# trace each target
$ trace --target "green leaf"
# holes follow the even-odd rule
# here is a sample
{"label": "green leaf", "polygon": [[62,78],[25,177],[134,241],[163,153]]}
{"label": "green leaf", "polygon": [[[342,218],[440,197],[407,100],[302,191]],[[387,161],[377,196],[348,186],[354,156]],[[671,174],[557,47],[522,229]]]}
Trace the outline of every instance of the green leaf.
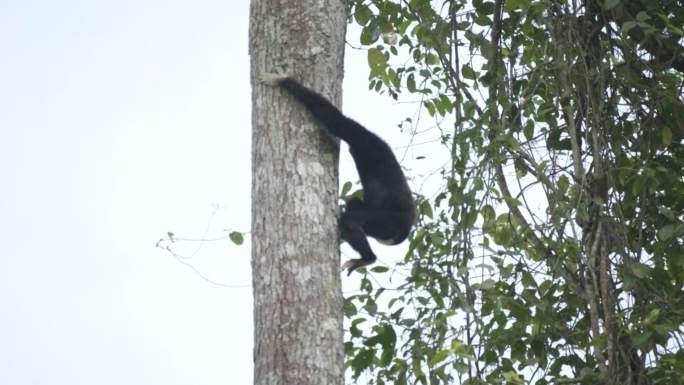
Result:
{"label": "green leaf", "polygon": [[363,349],[351,360],[350,365],[354,371],[354,375],[357,376],[370,367],[374,360],[375,354],[375,349]]}
{"label": "green leaf", "polygon": [[522,274],[522,281],[521,281],[524,287],[536,287],[536,283],[533,277],[529,272],[525,271]]}
{"label": "green leaf", "polygon": [[494,280],[490,279],[485,279],[481,284],[481,286],[480,286],[483,291],[490,290],[496,287],[496,283]]}
{"label": "green leaf", "polygon": [[490,15],[494,13],[494,2],[490,1],[477,1],[472,3],[475,6],[476,10],[479,14],[486,15]]}
{"label": "green leaf", "polygon": [[360,40],[361,44],[366,45],[371,45],[376,42],[379,38],[381,33],[381,29],[377,22],[372,22],[363,28],[360,36]]}
{"label": "green leaf", "polygon": [[669,224],[664,226],[658,230],[658,238],[663,241],[669,241],[676,238],[680,237],[684,235],[684,224],[679,223],[677,224]]}
{"label": "green leaf", "polygon": [[461,357],[469,358],[467,357],[473,358],[473,354],[469,351],[468,345],[464,344],[462,341],[458,340],[452,340],[451,345],[451,351]]}
{"label": "green leaf", "polygon": [[440,61],[438,56],[432,53],[428,53],[425,58],[425,62],[430,65],[436,65],[440,64]]}
{"label": "green leaf", "polygon": [[528,8],[529,4],[528,0],[508,0],[504,2],[504,11],[506,12],[510,12],[517,9],[523,9],[523,10]]}
{"label": "green leaf", "polygon": [[651,310],[651,311],[646,317],[643,321],[644,325],[649,325],[655,322],[658,318],[660,314],[660,310],[659,308],[655,308]]}
{"label": "green leaf", "polygon": [[408,76],[407,81],[407,88],[409,92],[414,93],[417,91],[415,79],[415,77],[413,73],[412,73]]}
{"label": "green leaf", "polygon": [[649,342],[653,335],[653,331],[647,331],[643,333],[639,333],[635,339],[634,338],[634,343],[637,347],[642,348],[646,348],[649,344],[650,346]]}
{"label": "green leaf", "polygon": [[496,230],[496,214],[494,208],[490,205],[484,205],[480,211],[480,215],[482,216],[483,220],[482,229],[488,234],[493,234]]}
{"label": "green leaf", "polygon": [[343,184],[340,194],[340,196],[345,197],[347,193],[348,194],[352,187],[352,183],[348,181]]}
{"label": "green leaf", "polygon": [[397,74],[397,71],[392,68],[388,68],[387,73],[387,77],[389,81],[394,88],[399,89],[401,86],[401,80]]}
{"label": "green leaf", "polygon": [[670,127],[669,126],[665,126],[662,130],[661,134],[662,136],[662,143],[666,146],[670,146],[672,143],[672,131]]}
{"label": "green leaf", "polygon": [[461,69],[461,72],[464,78],[472,80],[475,80],[476,78],[476,74],[474,70],[469,66],[467,65],[463,65]]}
{"label": "green leaf", "polygon": [[428,367],[433,368],[438,364],[446,359],[451,353],[450,349],[444,349],[434,354],[428,362]]}
{"label": "green leaf", "polygon": [[350,318],[358,313],[358,311],[351,298],[346,298],[343,304],[343,311],[345,315],[345,317]]}
{"label": "green leaf", "polygon": [[236,231],[232,231],[234,232],[229,233],[229,238],[234,244],[238,245],[242,245],[244,241],[244,237],[243,237],[242,233]]}
{"label": "green leaf", "polygon": [[358,325],[365,322],[367,320],[364,318],[357,318],[352,321],[350,327],[350,334],[355,337],[359,337],[363,334],[361,330],[362,329],[359,329],[357,325]]}
{"label": "green leaf", "polygon": [[621,3],[621,0],[605,0],[603,6],[604,10],[610,10],[615,7]]}
{"label": "green leaf", "polygon": [[439,96],[439,102],[441,109],[442,109],[450,113],[452,112],[454,107],[452,102],[449,98],[449,97],[443,94]]}
{"label": "green leaf", "polygon": [[651,18],[645,11],[639,11],[636,16],[636,20],[642,22],[647,20]]}
{"label": "green leaf", "polygon": [[524,127],[523,132],[527,140],[530,141],[534,138],[534,122],[531,120],[527,120]]}
{"label": "green leaf", "polygon": [[445,307],[444,299],[443,298],[437,290],[433,289],[428,289],[428,291],[432,297],[435,302],[436,306],[436,308],[440,309]]}
{"label": "green leaf", "polygon": [[638,196],[642,190],[643,184],[645,179],[643,175],[638,175],[633,182],[631,191],[633,196]]}
{"label": "green leaf", "polygon": [[436,109],[434,105],[431,101],[428,100],[423,103],[431,117],[434,117],[436,112]]}
{"label": "green leaf", "polygon": [[541,297],[546,296],[547,294],[551,294],[549,292],[553,284],[551,280],[545,280],[539,285],[538,292]]}
{"label": "green leaf", "polygon": [[372,301],[369,300],[363,307],[369,314],[374,315],[377,313],[378,307],[376,303]]}
{"label": "green leaf", "polygon": [[629,265],[629,270],[635,277],[643,279],[649,276],[650,271],[649,267],[641,263],[636,262]]}
{"label": "green leaf", "polygon": [[512,371],[507,371],[502,374],[504,378],[508,384],[519,385],[521,385],[525,383],[522,379],[516,372]]}
{"label": "green leaf", "polygon": [[370,48],[367,55],[369,67],[381,69],[387,67],[387,58],[381,50],[377,48]]}
{"label": "green leaf", "polygon": [[398,41],[398,36],[396,33],[392,32],[383,32],[381,35],[383,43],[387,44],[388,45],[396,45]]}
{"label": "green leaf", "polygon": [[383,348],[394,348],[396,341],[397,337],[393,327],[391,324],[386,323],[382,325],[381,331],[378,336],[379,336],[379,341]]}
{"label": "green leaf", "polygon": [[433,213],[432,208],[428,201],[422,201],[420,205],[420,213],[432,219],[433,219]]}
{"label": "green leaf", "polygon": [[684,37],[684,30],[683,30],[672,25],[668,25],[667,28],[671,33],[680,37]]}
{"label": "green leaf", "polygon": [[384,367],[386,367],[390,365],[395,354],[395,350],[393,347],[391,348],[388,347],[383,349],[380,360],[380,365]]}
{"label": "green leaf", "polygon": [[637,26],[637,23],[634,21],[627,21],[622,25],[621,29],[623,33],[627,33],[632,29]]}
{"label": "green leaf", "polygon": [[664,216],[669,220],[671,221],[675,221],[676,220],[676,216],[674,212],[670,209],[666,207],[662,206],[660,207],[658,207],[658,213]]}
{"label": "green leaf", "polygon": [[558,180],[558,184],[559,192],[563,194],[566,194],[568,190],[569,186],[569,178],[565,175],[561,175]]}
{"label": "green leaf", "polygon": [[368,23],[373,15],[372,11],[365,5],[361,4],[360,4],[356,6],[354,14],[356,21],[359,25],[364,26]]}

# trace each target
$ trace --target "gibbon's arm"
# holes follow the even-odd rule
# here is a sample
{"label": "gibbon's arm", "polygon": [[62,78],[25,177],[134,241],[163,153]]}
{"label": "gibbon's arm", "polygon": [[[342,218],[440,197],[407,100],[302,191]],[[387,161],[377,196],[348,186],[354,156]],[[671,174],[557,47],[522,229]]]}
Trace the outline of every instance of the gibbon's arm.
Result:
{"label": "gibbon's arm", "polygon": [[277,74],[268,73],[263,75],[261,79],[264,84],[275,86],[279,86],[285,89],[310,111],[312,115],[324,125],[331,134],[341,139],[350,144],[356,142],[363,140],[369,135],[374,135],[357,122],[347,117],[336,107],[323,96],[303,86],[291,77]]}

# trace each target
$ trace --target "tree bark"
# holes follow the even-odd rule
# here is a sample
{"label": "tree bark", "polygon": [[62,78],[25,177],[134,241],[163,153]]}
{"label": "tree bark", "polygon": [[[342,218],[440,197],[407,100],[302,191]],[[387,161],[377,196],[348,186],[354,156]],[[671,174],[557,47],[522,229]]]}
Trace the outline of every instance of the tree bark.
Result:
{"label": "tree bark", "polygon": [[338,186],[337,168],[338,146],[294,100],[279,89],[259,84],[259,77],[266,72],[277,72],[289,74],[324,95],[336,104],[340,105],[346,18],[343,0],[251,0],[250,45],[252,93],[252,255],[255,335],[254,344],[254,384],[263,385],[284,384],[344,384],[343,339],[337,196]]}

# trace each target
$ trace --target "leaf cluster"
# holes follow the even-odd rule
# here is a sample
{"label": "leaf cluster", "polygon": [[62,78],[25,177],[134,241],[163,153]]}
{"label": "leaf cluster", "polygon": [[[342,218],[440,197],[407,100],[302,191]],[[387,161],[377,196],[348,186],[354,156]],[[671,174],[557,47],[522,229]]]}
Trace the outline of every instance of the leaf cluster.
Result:
{"label": "leaf cluster", "polygon": [[436,173],[442,180],[438,191],[425,192],[419,200],[420,223],[413,232],[404,261],[393,269],[375,267],[361,281],[359,292],[345,299],[345,313],[351,325],[345,348],[353,379],[366,372],[369,383],[549,384],[554,383],[609,384],[684,383],[683,339],[684,305],[684,44],[684,9],[674,1],[618,0],[566,2],[531,0],[401,0],[353,0],[349,2],[349,20],[363,26],[359,41],[368,51],[369,88],[397,99],[419,100],[419,108],[426,111],[452,161]]}

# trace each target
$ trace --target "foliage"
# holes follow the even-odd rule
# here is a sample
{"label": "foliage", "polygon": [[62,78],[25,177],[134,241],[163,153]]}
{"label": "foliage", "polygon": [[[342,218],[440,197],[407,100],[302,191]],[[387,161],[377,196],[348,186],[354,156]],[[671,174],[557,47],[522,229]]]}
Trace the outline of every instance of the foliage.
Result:
{"label": "foliage", "polygon": [[675,0],[591,0],[564,2],[545,0],[445,0],[353,0],[349,2],[349,19],[363,27],[359,42],[368,49],[369,88],[396,98],[415,97],[437,123],[445,150],[450,151],[451,165],[440,172],[442,189],[418,201],[422,219],[412,235],[406,259],[394,270],[376,266],[362,279],[359,292],[346,299],[345,312],[351,326],[345,348],[353,378],[365,373],[370,384],[524,384],[684,384],[684,357],[682,327],[684,316],[684,103],[681,98],[684,81],[684,8]]}

